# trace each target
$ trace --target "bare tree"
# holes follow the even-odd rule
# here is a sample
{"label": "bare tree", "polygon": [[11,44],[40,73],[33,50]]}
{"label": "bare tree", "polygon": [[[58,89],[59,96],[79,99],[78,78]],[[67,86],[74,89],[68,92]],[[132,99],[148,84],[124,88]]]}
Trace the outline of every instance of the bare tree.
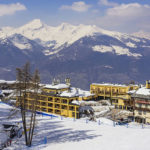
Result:
{"label": "bare tree", "polygon": [[[35,126],[36,116],[36,112],[37,106],[36,108],[38,94],[40,79],[38,70],[35,70],[35,73],[32,75],[30,71],[30,63],[28,62],[22,67],[24,68],[17,68],[16,71],[17,74],[16,75],[17,80],[16,84],[17,94],[17,102],[21,112],[21,114],[23,126],[25,137],[25,139],[26,145],[30,147],[32,143],[32,140]],[[26,103],[28,99],[27,95],[32,95],[33,99],[31,104],[30,111]]]}
{"label": "bare tree", "polygon": [[36,116],[37,104],[38,96],[38,92],[40,91],[38,91],[40,87],[39,88],[40,78],[38,70],[35,70],[34,75],[32,79],[33,84],[32,84],[34,100],[32,101],[32,105],[31,114],[32,112],[30,121],[29,134],[29,140],[28,138],[29,142],[28,140],[30,147],[32,143],[32,141],[33,135],[35,126]]}

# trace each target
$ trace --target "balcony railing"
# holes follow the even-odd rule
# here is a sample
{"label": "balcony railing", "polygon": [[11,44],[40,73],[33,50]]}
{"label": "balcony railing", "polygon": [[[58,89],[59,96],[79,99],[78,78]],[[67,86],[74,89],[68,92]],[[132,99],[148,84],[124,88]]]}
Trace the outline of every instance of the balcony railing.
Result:
{"label": "balcony railing", "polygon": [[146,111],[150,112],[150,109],[148,108],[136,107],[133,108],[136,110],[142,111]]}

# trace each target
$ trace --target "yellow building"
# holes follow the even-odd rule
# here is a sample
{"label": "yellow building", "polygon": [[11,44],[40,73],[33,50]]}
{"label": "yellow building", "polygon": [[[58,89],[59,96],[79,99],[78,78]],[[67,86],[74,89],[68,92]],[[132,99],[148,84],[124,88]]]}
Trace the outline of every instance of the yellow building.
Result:
{"label": "yellow building", "polygon": [[92,85],[91,83],[90,89],[91,93],[94,93],[97,97],[99,99],[110,99],[113,105],[115,105],[115,108],[122,109],[127,109],[129,110],[133,108],[133,101],[131,100],[131,96],[129,95],[132,95],[128,93],[131,91],[139,89],[137,85],[128,85],[112,84],[99,84],[93,83]]}
{"label": "yellow building", "polygon": [[[69,82],[66,82],[66,84],[61,84],[58,82],[56,83],[55,81],[55,83],[44,85],[41,91],[38,95],[36,106],[38,111],[55,114],[67,117],[79,118],[79,106],[76,102],[75,104],[76,101],[86,100],[90,100],[95,98],[95,95],[90,93],[89,91],[84,91],[80,89],[72,87],[71,88]],[[35,99],[32,92],[28,92],[27,95],[26,102],[25,100],[26,105],[26,109],[32,109],[33,101]]]}

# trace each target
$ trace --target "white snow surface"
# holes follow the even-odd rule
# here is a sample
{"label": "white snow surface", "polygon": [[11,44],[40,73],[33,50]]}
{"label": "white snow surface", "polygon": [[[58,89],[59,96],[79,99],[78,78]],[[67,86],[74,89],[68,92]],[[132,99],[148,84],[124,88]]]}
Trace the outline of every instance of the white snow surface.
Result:
{"label": "white snow surface", "polygon": [[[126,126],[113,126],[113,122],[111,120],[104,118],[100,118],[96,121],[100,120],[100,124],[97,122],[86,121],[85,119],[79,119],[75,120],[71,118],[62,118],[60,117],[51,119],[51,117],[45,116],[41,116],[37,115],[37,121],[38,119],[37,125],[35,129],[33,140],[32,147],[28,148],[25,146],[24,135],[20,140],[16,139],[12,139],[12,146],[5,149],[10,150],[28,150],[26,149],[35,150],[50,150],[48,149],[57,150],[83,150],[81,149],[90,150],[145,150],[150,150],[149,140],[149,136],[150,128],[146,128],[142,129],[140,125],[133,123],[127,128]],[[9,110],[7,105],[0,103],[0,118],[7,118],[3,116]],[[44,140],[45,136],[47,139],[47,144],[44,144]],[[3,137],[0,136],[1,141]]]}
{"label": "white snow surface", "polygon": [[140,88],[134,93],[142,95],[150,96],[150,89],[145,88],[147,87],[143,87],[141,88]]}
{"label": "white snow surface", "polygon": [[60,96],[69,97],[77,97],[75,96],[84,97],[92,96],[95,94],[91,94],[90,91],[81,90],[80,88],[71,87],[69,91],[63,91],[60,95]]}
{"label": "white snow surface", "polygon": [[0,83],[2,84],[6,83],[9,84],[13,84],[17,81],[11,80],[13,81],[1,80],[0,79]]}
{"label": "white snow surface", "polygon": [[69,88],[69,85],[61,83],[61,84],[54,85],[50,84],[46,84],[45,83],[44,88],[56,89],[60,89]]}
{"label": "white snow surface", "polygon": [[135,48],[137,47],[134,43],[128,42],[126,44],[128,47]]}
{"label": "white snow surface", "polygon": [[16,43],[18,42],[13,42],[14,45],[20,49],[29,49],[29,50],[33,47],[28,43],[18,43],[20,42]]}
{"label": "white snow surface", "polygon": [[116,86],[127,87],[127,85],[123,84],[118,84],[106,83],[92,83],[92,85],[96,85],[109,86]]}
{"label": "white snow surface", "polygon": [[149,32],[145,32],[141,30],[142,31],[138,31],[138,32],[131,34],[137,37],[149,39],[150,41],[150,33]]}
{"label": "white snow surface", "polygon": [[93,49],[93,51],[97,51],[103,53],[109,52],[114,53],[117,55],[124,55],[136,57],[140,57],[143,55],[136,53],[129,52],[131,51],[127,48],[123,48],[119,46],[114,45],[110,46],[100,45],[96,45],[92,47]]}

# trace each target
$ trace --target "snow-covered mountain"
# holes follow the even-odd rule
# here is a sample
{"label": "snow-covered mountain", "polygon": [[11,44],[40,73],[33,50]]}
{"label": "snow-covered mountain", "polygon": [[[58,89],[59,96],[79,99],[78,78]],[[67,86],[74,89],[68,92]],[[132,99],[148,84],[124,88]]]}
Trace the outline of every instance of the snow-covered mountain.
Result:
{"label": "snow-covered mountain", "polygon": [[[27,24],[18,28],[13,28],[7,27],[2,28],[0,32],[0,38],[3,38],[8,37],[14,34],[20,34],[32,40],[40,40],[41,44],[48,47],[54,47],[55,49],[63,45],[64,44],[71,44],[76,41],[82,37],[86,36],[91,35],[96,32],[100,30],[95,26],[87,26],[83,25],[75,26],[72,25],[67,23],[63,23],[59,26],[55,27],[49,26],[43,23],[38,19],[35,19]],[[53,42],[54,41],[56,42]]]}
{"label": "snow-covered mountain", "polygon": [[145,32],[141,30],[141,31],[133,33],[132,35],[137,37],[149,39],[150,41],[150,33],[146,32]]}
{"label": "snow-covered mountain", "polygon": [[[117,32],[108,31],[100,28],[94,25],[83,25],[83,24],[75,26],[67,23],[63,23],[60,25],[56,27],[49,26],[43,23],[38,19],[36,19],[18,28],[5,27],[0,30],[0,38],[6,38],[11,37],[16,34],[20,34],[25,37],[31,40],[33,40],[39,43],[44,47],[45,47],[44,51],[43,51],[45,55],[50,55],[58,53],[58,52],[66,47],[70,46],[72,44],[76,41],[86,36],[102,35],[106,35],[117,39],[122,42],[125,42],[126,46],[130,48],[136,47],[135,41],[136,42],[140,42],[141,40],[140,38],[130,35]],[[136,57],[142,56],[140,54],[136,53],[132,53],[131,54],[130,49],[126,48],[123,47],[123,48],[118,45],[111,45],[106,47],[106,45],[94,45],[93,48],[94,51],[105,52],[109,51],[110,52],[114,52],[118,55],[126,55]],[[24,42],[17,40],[18,41],[13,41],[14,45],[19,48],[22,49],[30,49],[31,47],[30,43],[24,41]]]}
{"label": "snow-covered mountain", "polygon": [[150,62],[150,41],[148,38],[138,37],[134,35],[104,30],[94,25],[77,25],[77,26],[66,23],[62,23],[61,25],[55,27],[49,26],[43,23],[38,19],[36,19],[18,28],[4,27],[0,29],[0,78],[9,79],[9,80],[14,79],[15,75],[15,68],[22,65],[29,60],[34,68],[38,67],[41,73],[41,80],[47,82],[52,78],[56,77],[64,79],[66,77],[71,77],[74,86],[84,88],[88,88],[90,83],[95,82],[127,82],[133,80],[142,82],[149,79],[150,70],[149,66]]}

